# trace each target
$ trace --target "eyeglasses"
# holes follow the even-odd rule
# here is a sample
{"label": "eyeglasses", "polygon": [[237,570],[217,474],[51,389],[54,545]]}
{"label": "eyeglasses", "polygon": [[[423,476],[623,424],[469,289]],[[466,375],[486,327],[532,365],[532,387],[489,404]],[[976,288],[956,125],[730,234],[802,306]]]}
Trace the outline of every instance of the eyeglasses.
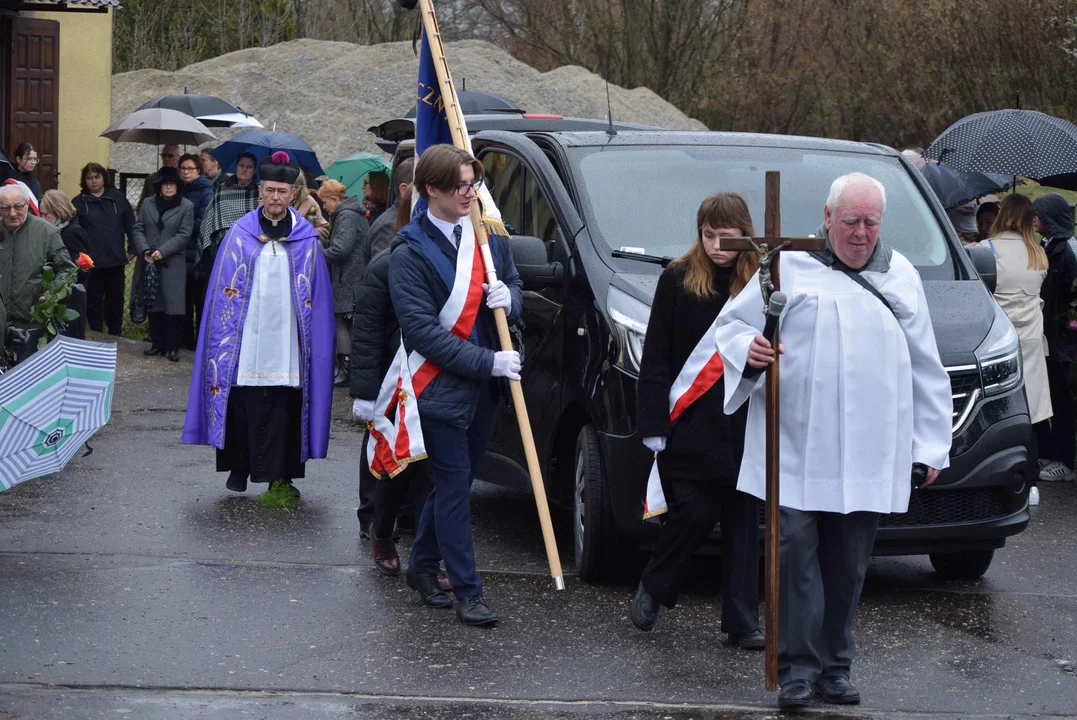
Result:
{"label": "eyeglasses", "polygon": [[193,166],[182,166],[179,168],[180,172],[197,172],[197,167]]}
{"label": "eyeglasses", "polygon": [[20,203],[22,204],[8,205],[0,205],[0,212],[5,213],[9,213],[13,211],[21,212],[27,208],[27,203]]}
{"label": "eyeglasses", "polygon": [[457,185],[455,191],[457,195],[466,196],[469,190],[477,194],[478,189],[482,183],[482,179],[477,179],[470,183],[462,182]]}

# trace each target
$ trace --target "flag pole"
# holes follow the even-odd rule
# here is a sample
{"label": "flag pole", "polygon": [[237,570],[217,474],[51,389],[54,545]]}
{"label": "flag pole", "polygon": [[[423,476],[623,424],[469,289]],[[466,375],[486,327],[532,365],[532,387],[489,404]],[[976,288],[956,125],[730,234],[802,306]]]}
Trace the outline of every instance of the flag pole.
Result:
{"label": "flag pole", "polygon": [[[509,384],[530,475],[551,575],[558,590],[563,590],[565,586],[536,447],[520,381],[510,379]],[[431,0],[419,0],[423,26],[434,62],[441,94],[446,110],[446,116],[454,144],[472,154],[470,140],[464,129],[457,96],[452,81]],[[477,197],[471,204],[470,216],[480,244],[487,283],[492,285],[497,279],[495,267],[489,247],[486,227],[483,222]],[[493,311],[502,350],[509,351],[513,350],[506,314],[502,307]]]}

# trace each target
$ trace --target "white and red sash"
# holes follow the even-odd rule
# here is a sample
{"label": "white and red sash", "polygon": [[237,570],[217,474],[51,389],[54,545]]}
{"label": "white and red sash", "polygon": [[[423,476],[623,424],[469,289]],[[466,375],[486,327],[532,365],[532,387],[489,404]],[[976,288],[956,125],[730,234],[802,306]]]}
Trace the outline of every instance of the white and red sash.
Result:
{"label": "white and red sash", "polygon": [[[367,455],[370,471],[379,478],[384,473],[394,477],[406,468],[409,463],[424,459],[426,454],[416,399],[441,371],[439,367],[415,351],[406,353],[403,340],[382,383],[375,406],[374,419],[368,423]],[[483,265],[480,246],[469,216],[461,219],[462,231],[453,284],[449,297],[439,313],[439,324],[458,338],[467,341],[474,327],[483,297]]]}
{"label": "white and red sash", "polygon": [[[718,320],[716,319],[703,335],[679,372],[670,389],[669,398],[671,426],[696,400],[707,392],[723,374],[724,367],[716,346],[715,338]],[[657,458],[657,453],[648,479],[643,516],[644,520],[666,512],[668,508],[660,480]]]}

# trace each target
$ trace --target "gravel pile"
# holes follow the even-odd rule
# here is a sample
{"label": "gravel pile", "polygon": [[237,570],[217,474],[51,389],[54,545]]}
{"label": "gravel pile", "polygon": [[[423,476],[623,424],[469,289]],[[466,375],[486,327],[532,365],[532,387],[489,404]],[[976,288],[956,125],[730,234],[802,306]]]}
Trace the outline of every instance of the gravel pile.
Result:
{"label": "gravel pile", "polygon": [[[367,128],[390,118],[403,116],[414,104],[418,61],[409,42],[364,46],[341,42],[298,40],[267,48],[255,48],[231,53],[172,72],[145,69],[113,76],[112,111],[114,120],[130,112],[152,97],[185,91],[222,97],[252,113],[269,129],[299,134],[312,145],[324,167],[341,157],[360,151],[380,152]],[[603,78],[577,66],[565,66],[543,74],[491,44],[479,41],[460,41],[446,46],[456,86],[500,94],[528,112],[599,118],[606,116],[606,96]],[[646,88],[628,90],[611,84],[612,109],[615,119],[677,129],[707,129]],[[124,172],[150,172],[156,167],[155,150],[142,144],[113,144],[110,166]],[[221,141],[235,134],[234,130],[212,129]]]}

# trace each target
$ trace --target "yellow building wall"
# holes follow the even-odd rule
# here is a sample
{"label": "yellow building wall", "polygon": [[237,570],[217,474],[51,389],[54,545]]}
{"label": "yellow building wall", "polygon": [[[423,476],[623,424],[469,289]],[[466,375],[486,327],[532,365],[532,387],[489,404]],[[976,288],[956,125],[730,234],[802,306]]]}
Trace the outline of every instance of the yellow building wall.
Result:
{"label": "yellow building wall", "polygon": [[23,16],[59,21],[60,41],[58,147],[59,189],[72,198],[79,192],[80,171],[87,162],[95,161],[108,168],[110,141],[97,136],[110,125],[111,117],[112,31],[112,10],[107,13],[53,12],[37,11],[25,12]]}

